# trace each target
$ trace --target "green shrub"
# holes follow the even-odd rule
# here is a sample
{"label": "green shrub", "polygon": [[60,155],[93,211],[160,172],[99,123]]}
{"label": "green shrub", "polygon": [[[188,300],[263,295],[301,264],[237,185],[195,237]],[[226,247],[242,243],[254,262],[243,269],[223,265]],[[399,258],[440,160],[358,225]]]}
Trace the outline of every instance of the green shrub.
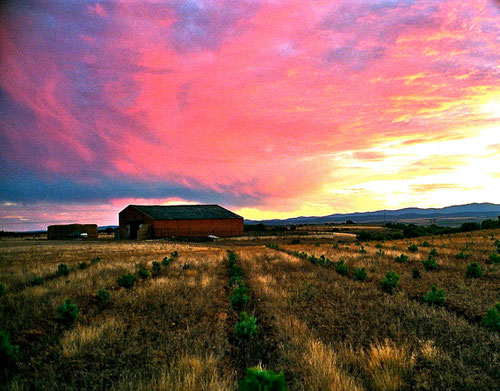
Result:
{"label": "green shrub", "polygon": [[153,261],[152,264],[152,274],[154,275],[158,275],[160,273],[161,269],[161,264],[159,262],[155,261]]}
{"label": "green shrub", "polygon": [[234,333],[236,337],[243,340],[252,338],[256,335],[258,331],[258,327],[256,323],[256,318],[253,316],[248,317],[247,312],[242,312],[241,315],[240,321],[235,324]]}
{"label": "green shrub", "polygon": [[363,281],[365,281],[367,278],[367,273],[365,268],[363,267],[361,268],[355,268],[354,270],[354,274],[353,276],[354,280]]}
{"label": "green shrub", "polygon": [[432,305],[443,305],[445,301],[446,297],[444,290],[442,289],[438,290],[435,285],[431,286],[431,290],[424,296],[424,301],[429,304]]}
{"label": "green shrub", "polygon": [[434,258],[430,257],[427,260],[423,261],[422,262],[423,265],[426,271],[438,270],[439,268],[439,266]]}
{"label": "green shrub", "polygon": [[417,245],[413,244],[411,244],[410,246],[409,244],[408,251],[413,252],[417,252],[418,250],[418,249]]}
{"label": "green shrub", "polygon": [[432,257],[436,257],[438,254],[437,250],[435,249],[437,248],[433,248],[429,253],[429,256]]}
{"label": "green shrub", "polygon": [[174,261],[172,260],[174,259],[172,259],[168,257],[164,257],[161,263],[163,266],[167,266]]}
{"label": "green shrub", "polygon": [[415,279],[419,279],[421,278],[421,274],[419,270],[417,269],[413,269],[412,272],[412,278]]}
{"label": "green shrub", "polygon": [[482,276],[482,271],[481,267],[478,263],[474,262],[467,266],[466,273],[466,277],[469,278],[478,278]]}
{"label": "green shrub", "polygon": [[292,245],[296,244],[300,244],[300,239],[296,238],[292,239],[291,243]]}
{"label": "green shrub", "polygon": [[56,275],[59,276],[67,276],[69,273],[69,269],[67,265],[62,263],[58,265],[58,270],[57,268]]}
{"label": "green shrub", "polygon": [[97,299],[102,302],[109,301],[110,299],[110,292],[107,290],[105,289],[101,289],[97,292],[96,297]]}
{"label": "green shrub", "polygon": [[73,323],[76,319],[79,313],[79,309],[76,304],[72,303],[71,299],[66,299],[63,304],[59,305],[57,308],[57,320],[61,321],[62,323],[69,324]]}
{"label": "green shrub", "polygon": [[120,287],[129,288],[133,287],[133,286],[137,280],[137,278],[135,275],[131,274],[124,274],[117,279],[117,282]]}
{"label": "green shrub", "polygon": [[93,265],[99,263],[101,261],[100,257],[94,257],[94,258],[90,260],[90,264]]}
{"label": "green shrub", "polygon": [[367,252],[362,244],[361,246],[360,244],[360,248],[359,253],[363,254],[367,253]]}
{"label": "green shrub", "polygon": [[490,329],[494,331],[500,332],[500,302],[499,302],[495,304],[495,306],[488,310],[487,313],[483,319],[483,324],[489,329]]}
{"label": "green shrub", "polygon": [[469,254],[465,253],[462,251],[460,252],[455,255],[456,259],[464,260],[468,258],[469,256]]}
{"label": "green shrub", "polygon": [[175,260],[175,259],[179,257],[179,253],[176,251],[172,252],[170,255],[171,259]]}
{"label": "green shrub", "polygon": [[347,275],[348,270],[348,266],[346,265],[342,259],[335,264],[335,271],[339,274],[343,275]]}
{"label": "green shrub", "polygon": [[[10,344],[10,338],[9,334],[2,330],[0,330],[0,370],[11,367],[17,360],[18,350],[19,352],[19,346]],[[1,380],[1,373],[0,378]]]}
{"label": "green shrub", "polygon": [[425,248],[430,247],[430,243],[428,241],[424,241],[421,245],[423,246],[421,247],[427,247]]}
{"label": "green shrub", "polygon": [[247,293],[248,289],[245,285],[241,284],[240,283],[233,291],[230,297],[231,305],[232,303],[233,308],[237,309],[241,309],[248,301],[248,297]]}
{"label": "green shrub", "polygon": [[89,264],[85,262],[80,262],[82,263],[78,263],[78,269],[82,270],[88,268],[89,266]]}
{"label": "green shrub", "polygon": [[399,283],[399,275],[395,272],[387,272],[385,277],[380,282],[382,290],[389,293],[393,293],[396,288],[398,287]]}
{"label": "green shrub", "polygon": [[500,254],[496,253],[491,253],[488,260],[488,263],[492,264],[496,264],[500,263]]}
{"label": "green shrub", "polygon": [[250,368],[246,370],[246,377],[238,382],[238,391],[287,391],[285,380],[284,372],[276,373],[271,370],[265,370],[258,368]]}
{"label": "green shrub", "polygon": [[31,285],[34,286],[42,285],[44,282],[44,278],[37,276],[36,276],[32,278],[30,282]]}
{"label": "green shrub", "polygon": [[6,286],[2,283],[0,283],[0,297],[4,296],[6,294],[7,290]]}
{"label": "green shrub", "polygon": [[232,286],[237,285],[242,283],[242,276],[240,275],[230,276],[229,282],[230,286]]}
{"label": "green shrub", "polygon": [[150,274],[151,273],[147,270],[142,268],[140,269],[139,269],[137,273],[139,278],[143,279],[144,280],[148,278],[149,278]]}
{"label": "green shrub", "polygon": [[395,258],[395,261],[399,263],[404,263],[408,262],[409,258],[409,257],[404,254],[401,254],[401,255]]}
{"label": "green shrub", "polygon": [[374,247],[378,249],[382,249],[383,247],[384,246],[380,243],[377,243]]}

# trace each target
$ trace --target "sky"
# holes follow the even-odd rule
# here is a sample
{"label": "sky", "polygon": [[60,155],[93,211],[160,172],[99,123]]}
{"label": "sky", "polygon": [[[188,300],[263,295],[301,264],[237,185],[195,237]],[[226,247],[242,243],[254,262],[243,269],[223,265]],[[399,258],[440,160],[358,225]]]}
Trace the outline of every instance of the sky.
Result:
{"label": "sky", "polygon": [[140,0],[19,0],[2,3],[0,14],[0,229],[17,231],[43,229],[49,224],[78,222],[117,225],[118,212],[129,204],[217,203],[249,219],[285,218],[306,215],[320,215],[409,207],[436,207],[473,202],[500,202],[500,4],[494,1],[464,0],[261,0]]}

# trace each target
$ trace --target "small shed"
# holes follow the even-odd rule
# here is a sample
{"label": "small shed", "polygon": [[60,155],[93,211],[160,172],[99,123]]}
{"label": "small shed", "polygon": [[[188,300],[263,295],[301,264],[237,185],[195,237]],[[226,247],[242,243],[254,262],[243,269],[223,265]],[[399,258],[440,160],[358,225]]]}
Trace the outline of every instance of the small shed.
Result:
{"label": "small shed", "polygon": [[68,224],[66,225],[52,225],[48,226],[47,233],[47,238],[50,240],[83,238],[88,239],[98,239],[98,226],[95,224]]}
{"label": "small shed", "polygon": [[124,239],[137,239],[171,237],[206,237],[210,235],[221,237],[243,236],[243,218],[236,214],[218,205],[213,205],[185,205],[163,206],[139,205],[129,205],[119,213],[119,225],[120,237]]}

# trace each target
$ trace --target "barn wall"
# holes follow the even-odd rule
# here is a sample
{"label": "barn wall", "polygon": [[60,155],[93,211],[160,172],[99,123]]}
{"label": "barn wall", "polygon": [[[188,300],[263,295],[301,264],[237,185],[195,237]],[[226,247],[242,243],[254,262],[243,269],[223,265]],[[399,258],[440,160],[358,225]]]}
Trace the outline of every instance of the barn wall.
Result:
{"label": "barn wall", "polygon": [[153,225],[153,219],[131,206],[129,206],[119,213],[119,226],[120,238],[127,239],[130,232],[129,233],[131,225],[137,232],[139,229],[138,225],[143,224]]}
{"label": "barn wall", "polygon": [[239,236],[243,235],[243,219],[205,219],[203,220],[162,220],[154,221],[153,228],[155,238],[174,236],[193,237],[202,237],[212,235],[222,237]]}

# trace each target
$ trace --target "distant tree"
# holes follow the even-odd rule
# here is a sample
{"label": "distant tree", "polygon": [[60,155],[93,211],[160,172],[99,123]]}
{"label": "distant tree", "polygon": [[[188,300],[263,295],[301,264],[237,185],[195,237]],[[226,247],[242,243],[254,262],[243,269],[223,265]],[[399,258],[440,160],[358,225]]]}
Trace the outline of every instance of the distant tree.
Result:
{"label": "distant tree", "polygon": [[479,224],[474,222],[466,222],[461,225],[460,230],[463,232],[469,232],[471,231],[478,230],[481,228]]}
{"label": "distant tree", "polygon": [[109,235],[114,233],[114,229],[110,227],[109,227],[105,229],[105,233]]}
{"label": "distant tree", "polygon": [[346,223],[347,224],[355,224],[355,222],[351,220],[347,220]]}

